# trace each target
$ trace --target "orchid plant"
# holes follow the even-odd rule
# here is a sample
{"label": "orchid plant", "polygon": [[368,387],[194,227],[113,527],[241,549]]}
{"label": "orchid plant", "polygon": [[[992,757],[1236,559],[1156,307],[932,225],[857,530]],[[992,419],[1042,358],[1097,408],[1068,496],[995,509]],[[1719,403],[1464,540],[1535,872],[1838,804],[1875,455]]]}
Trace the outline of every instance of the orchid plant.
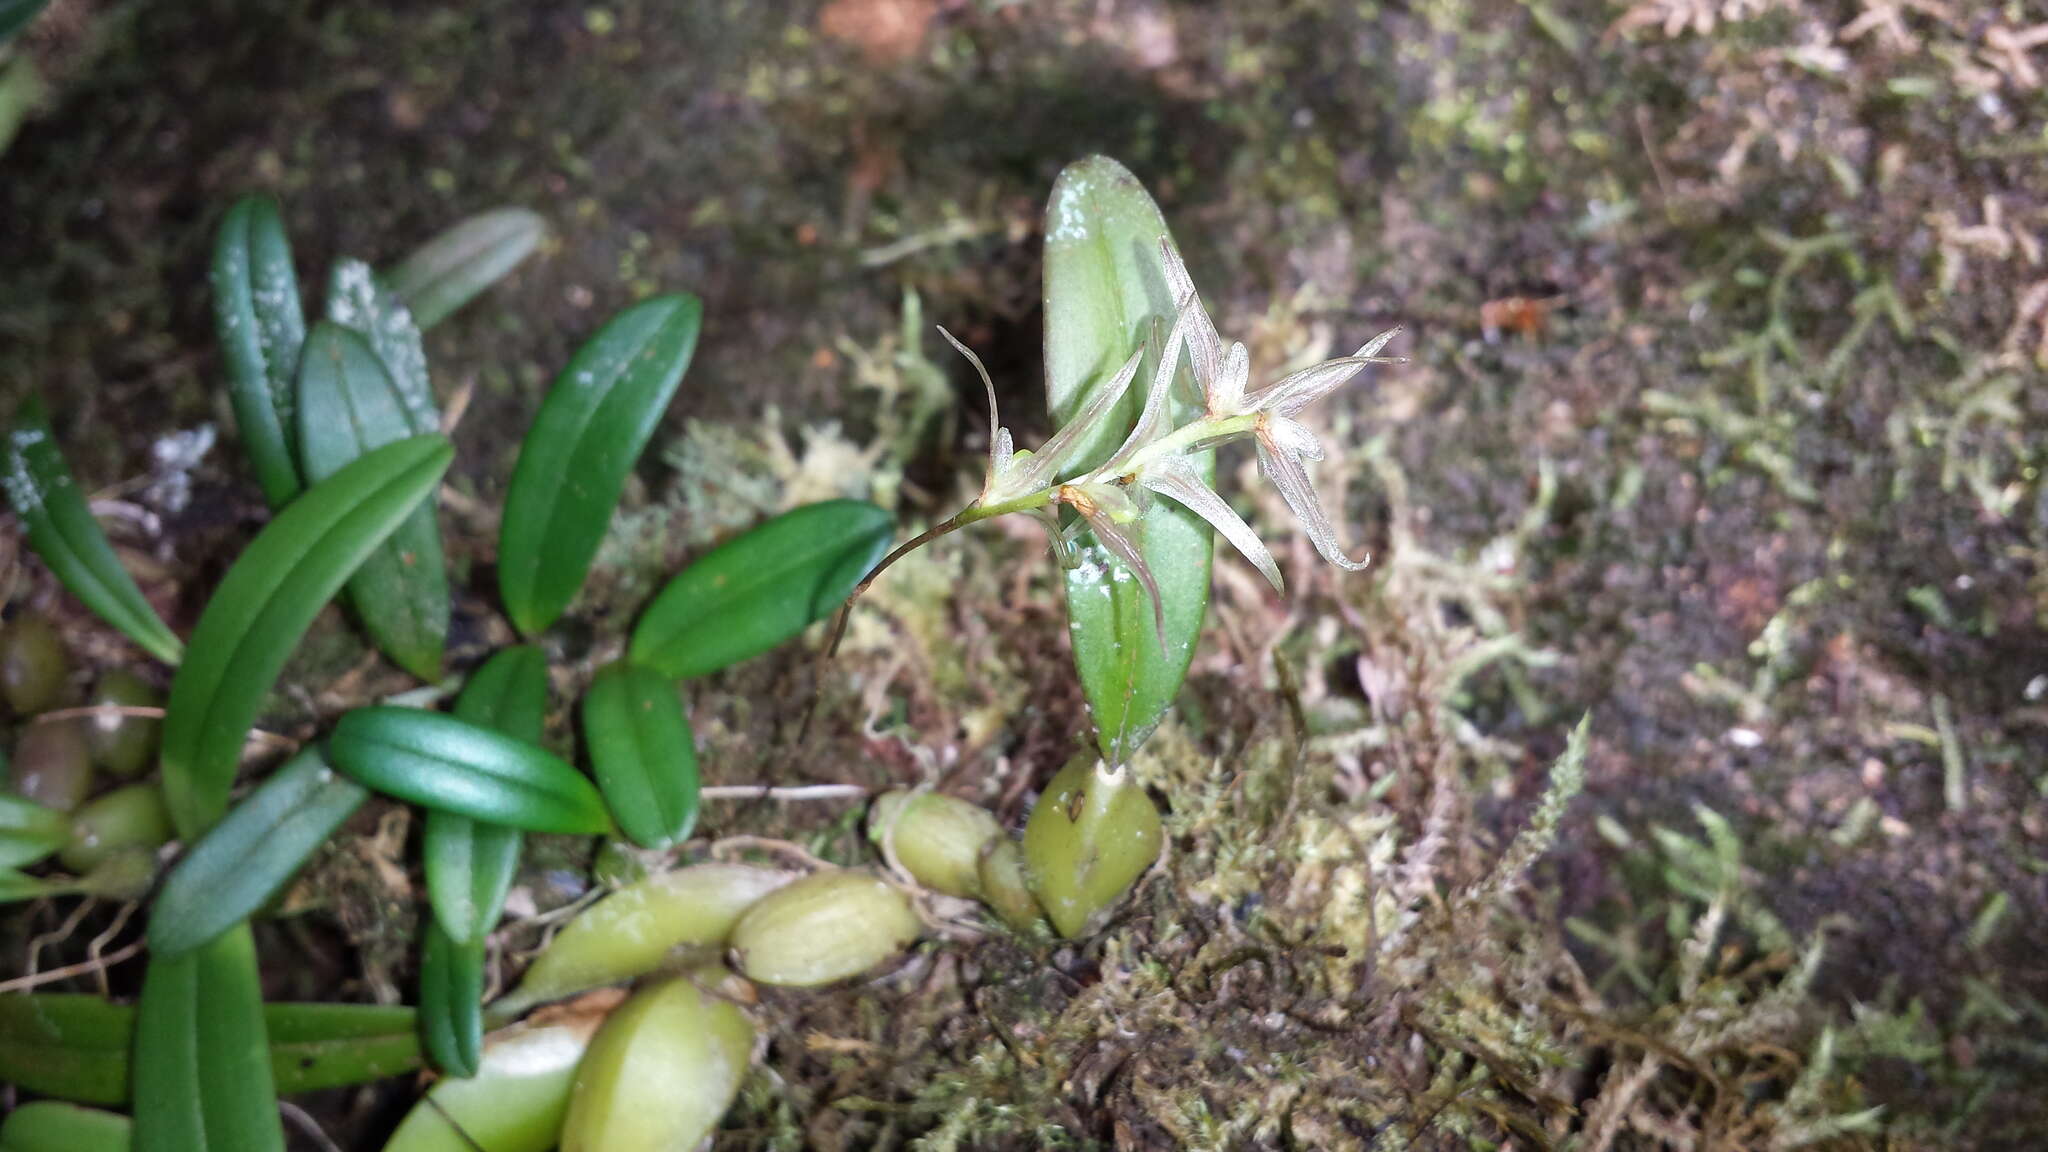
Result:
{"label": "orchid plant", "polygon": [[[1285,583],[1269,548],[1194,466],[1192,457],[1238,440],[1255,440],[1261,471],[1270,478],[1324,560],[1357,571],[1368,563],[1346,555],[1310,481],[1305,462],[1322,460],[1326,452],[1317,436],[1296,418],[1310,405],[1336,391],[1369,365],[1403,362],[1404,358],[1379,355],[1401,329],[1382,331],[1350,355],[1313,364],[1249,392],[1250,354],[1244,342],[1232,340],[1227,349],[1172,241],[1159,238],[1161,271],[1175,299],[1175,316],[1137,421],[1109,459],[1082,474],[1061,478],[1079,449],[1109,420],[1137,375],[1145,350],[1134,352],[1078,413],[1035,451],[1015,448],[1013,432],[1001,423],[992,379],[978,355],[941,327],[940,334],[971,363],[986,389],[992,433],[982,492],[970,507],[897,549],[854,591],[856,597],[893,561],[939,536],[1000,514],[1025,513],[1042,518],[1063,567],[1076,565],[1074,542],[1089,530],[1147,589],[1161,641],[1166,632],[1159,586],[1131,532],[1151,494],[1163,495],[1191,510],[1240,552],[1280,594]],[[1204,407],[1201,415],[1175,428],[1164,428],[1169,394],[1180,375],[1183,349]],[[1059,507],[1070,507],[1078,517],[1062,525]]]}

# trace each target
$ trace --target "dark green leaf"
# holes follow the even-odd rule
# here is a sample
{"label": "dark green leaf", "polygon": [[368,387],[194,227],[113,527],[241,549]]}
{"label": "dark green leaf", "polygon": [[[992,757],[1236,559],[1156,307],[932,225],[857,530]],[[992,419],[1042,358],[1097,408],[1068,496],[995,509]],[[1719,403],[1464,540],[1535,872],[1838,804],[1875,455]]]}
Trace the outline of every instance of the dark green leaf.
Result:
{"label": "dark green leaf", "polygon": [[658,424],[693,354],[702,310],[694,296],[664,294],[619,313],[579,349],[553,385],[523,442],[503,511],[499,553],[500,591],[513,624],[530,636],[552,625],[577,593],[607,529],[631,468]]}
{"label": "dark green leaf", "polygon": [[797,635],[809,624],[832,613],[887,550],[895,527],[888,513],[863,501],[835,500],[802,506],[774,518],[725,543],[684,569],[659,593],[634,630],[629,651],[632,661],[678,678],[707,674],[765,651]]}
{"label": "dark green leaf", "polygon": [[131,1146],[132,1124],[129,1117],[58,1101],[35,1101],[17,1106],[0,1124],[0,1152],[127,1152]]}
{"label": "dark green leaf", "polygon": [[41,401],[32,397],[20,404],[7,438],[4,472],[0,472],[0,484],[25,529],[27,542],[64,585],[90,609],[160,660],[174,665],[182,656],[182,644],[155,612],[118,559],[71,474],[57,446]]}
{"label": "dark green leaf", "polygon": [[424,927],[419,1020],[424,1047],[435,1065],[448,1075],[466,1079],[476,1074],[482,1047],[482,1002],[484,978],[485,942],[481,937],[465,944],[454,941],[440,928],[438,921],[429,916]]}
{"label": "dark green leaf", "polygon": [[277,204],[268,197],[250,196],[235,203],[224,217],[215,244],[212,269],[213,310],[228,381],[229,396],[240,434],[266,499],[273,509],[280,509],[300,491],[293,416],[293,383],[305,334],[305,323],[290,247]]}
{"label": "dark green leaf", "polygon": [[698,815],[699,781],[692,733],[672,680],[657,671],[618,661],[597,674],[582,704],[584,731],[593,771],[618,827],[640,847],[663,850],[689,837]]}
{"label": "dark green leaf", "polygon": [[71,820],[66,814],[12,794],[0,793],[0,869],[17,868],[45,858],[67,842],[71,834]]}
{"label": "dark green leaf", "polygon": [[[127,1101],[135,1009],[94,996],[62,993],[0,996],[0,1080],[39,1095],[91,1104],[120,1105]],[[366,1082],[405,1072],[419,1065],[419,1051],[415,1015],[409,1008],[350,1004],[283,1004],[264,1006],[273,1074],[281,1093],[306,1092]]]}
{"label": "dark green leaf", "polygon": [[368,798],[365,789],[334,772],[315,746],[297,754],[202,836],[173,868],[152,906],[148,934],[151,951],[156,958],[176,957],[208,943],[261,908],[284,886],[311,854]]}
{"label": "dark green leaf", "polygon": [[[447,811],[428,810],[423,839],[425,870],[429,900],[444,932],[460,943],[479,939],[496,925],[519,858],[523,835],[516,829],[478,822]],[[456,704],[454,716],[537,746],[541,739],[546,708],[547,676],[545,657],[537,648],[522,646],[500,651],[472,674]]]}
{"label": "dark green leaf", "polygon": [[271,1063],[280,1093],[300,1093],[364,1083],[403,1073],[419,1066],[420,1058],[415,1012],[405,1007],[350,1004],[273,1004],[264,1008],[271,1049]]}
{"label": "dark green leaf", "polygon": [[136,1152],[282,1152],[284,1144],[266,1038],[256,954],[249,929],[244,923],[199,950],[174,958],[152,957],[135,1017],[134,1111],[149,1120],[136,1131]]}
{"label": "dark green leaf", "polygon": [[4,43],[28,25],[47,5],[50,0],[0,0],[0,43]]}
{"label": "dark green leaf", "polygon": [[389,292],[406,306],[420,330],[431,328],[507,274],[538,246],[546,231],[541,216],[524,208],[506,207],[480,213],[459,222],[430,240],[380,278]]}
{"label": "dark green leaf", "polygon": [[180,835],[193,840],[221,815],[234,778],[243,742],[282,666],[317,613],[355,569],[434,490],[452,458],[452,447],[440,436],[424,436],[379,448],[299,496],[261,532],[224,576],[194,631],[191,654],[172,683],[162,741],[162,773],[167,803]]}
{"label": "dark green leaf", "polygon": [[[1160,335],[1174,322],[1173,302],[1159,266],[1159,242],[1169,234],[1157,207],[1134,176],[1113,160],[1096,155],[1063,170],[1047,207],[1044,280],[1046,368],[1050,409],[1056,425],[1069,419],[1139,346],[1148,348],[1137,379],[1149,380],[1156,368]],[[1161,642],[1148,593],[1115,557],[1084,535],[1079,565],[1067,573],[1066,586],[1075,658],[1104,757],[1121,764],[1157,726],[1185,677],[1207,608],[1213,540],[1205,523],[1172,500],[1154,500],[1134,535],[1161,594],[1167,633]],[[1077,472],[1102,462],[1128,433],[1144,394],[1134,389],[1099,433],[1085,443],[1073,462]],[[1171,427],[1199,414],[1178,389],[1170,401]],[[1213,454],[1195,458],[1206,479],[1214,479]]]}
{"label": "dark green leaf", "polygon": [[350,712],[339,721],[329,740],[329,756],[336,766],[369,787],[426,807],[443,809],[478,820],[532,831],[565,834],[601,834],[612,827],[600,795],[590,781],[574,768],[539,747],[451,716],[400,707],[367,707]]}
{"label": "dark green leaf", "polygon": [[386,370],[403,403],[412,425],[424,431],[439,428],[440,416],[431,386],[420,328],[402,302],[380,284],[369,265],[359,260],[341,259],[330,274],[326,319],[362,335]]}
{"label": "dark green leaf", "polygon": [[[374,449],[435,430],[431,423],[421,423],[408,407],[367,341],[354,331],[325,320],[315,326],[307,340],[298,379],[301,458],[308,481],[322,481]],[[449,594],[435,504],[425,500],[358,568],[347,584],[350,602],[377,646],[408,672],[428,681],[439,677],[449,615]]]}

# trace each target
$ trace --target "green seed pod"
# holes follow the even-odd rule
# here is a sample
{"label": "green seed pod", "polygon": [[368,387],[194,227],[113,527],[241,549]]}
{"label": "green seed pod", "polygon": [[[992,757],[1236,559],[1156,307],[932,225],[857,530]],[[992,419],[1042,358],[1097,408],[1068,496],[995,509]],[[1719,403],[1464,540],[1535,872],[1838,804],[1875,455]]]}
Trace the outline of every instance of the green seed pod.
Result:
{"label": "green seed pod", "polygon": [[691,1152],[717,1125],[735,1097],[750,1065],[756,1030],[734,1003],[699,988],[696,979],[716,977],[714,968],[697,977],[677,978],[638,992],[604,1022],[577,1070],[561,1138],[561,1152]]}
{"label": "green seed pod", "polygon": [[1050,782],[1028,820],[1023,839],[1023,852],[1034,893],[1062,936],[1072,938],[1090,931],[1157,859],[1163,837],[1159,813],[1126,768],[1111,771],[1090,751],[1072,758]]}
{"label": "green seed pod", "polygon": [[172,838],[168,813],[158,784],[148,782],[115,789],[83,805],[73,816],[71,837],[58,856],[64,867],[81,876],[95,868],[111,854],[126,848],[142,848],[152,852]]}
{"label": "green seed pod", "polygon": [[[151,718],[114,715],[93,716],[83,721],[96,763],[110,772],[124,778],[133,778],[153,760],[162,722]],[[153,707],[161,704],[160,696],[150,684],[129,671],[117,669],[103,675],[95,687],[90,704],[129,707]]]}
{"label": "green seed pod", "polygon": [[863,973],[897,954],[918,936],[921,925],[905,896],[868,871],[834,870],[817,873],[777,890],[749,909],[732,931],[732,944],[737,966],[748,978],[764,984],[805,987],[827,984]]}
{"label": "green seed pod", "polygon": [[517,990],[494,1007],[515,1014],[537,1004],[645,975],[687,956],[694,949],[707,956],[723,945],[743,913],[763,897],[795,879],[791,873],[735,864],[705,863],[649,878],[612,894],[569,921],[529,969]]}
{"label": "green seed pod", "polygon": [[577,1068],[602,1019],[596,1014],[581,1014],[556,1023],[524,1028],[488,1041],[475,1077],[441,1079],[407,1115],[384,1148],[384,1152],[545,1152],[557,1145]]}
{"label": "green seed pod", "polygon": [[984,846],[978,865],[978,876],[982,890],[981,897],[1005,924],[1019,932],[1031,931],[1045,920],[1043,911],[1030,888],[1024,867],[1022,852],[1017,843],[1007,837],[997,837]]}
{"label": "green seed pod", "polygon": [[880,847],[888,841],[893,824],[893,851],[898,862],[923,886],[955,897],[980,898],[981,887],[977,871],[981,850],[1002,831],[993,816],[979,806],[948,796],[899,790],[886,793],[874,801],[869,820],[869,838]]}
{"label": "green seed pod", "polygon": [[59,702],[65,689],[69,668],[64,646],[54,627],[43,616],[24,613],[0,630],[0,691],[15,714],[25,716],[48,710]]}
{"label": "green seed pod", "polygon": [[64,812],[71,812],[84,801],[92,790],[92,763],[89,745],[80,727],[71,720],[29,724],[18,738],[10,766],[11,786],[14,792],[49,808]]}

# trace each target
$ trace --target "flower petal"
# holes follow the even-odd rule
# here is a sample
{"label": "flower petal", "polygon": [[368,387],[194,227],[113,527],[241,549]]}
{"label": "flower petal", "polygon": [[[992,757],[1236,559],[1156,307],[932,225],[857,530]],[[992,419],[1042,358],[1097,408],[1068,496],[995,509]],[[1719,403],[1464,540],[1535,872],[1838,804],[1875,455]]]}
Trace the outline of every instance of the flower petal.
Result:
{"label": "flower petal", "polygon": [[1012,435],[1000,424],[996,394],[989,374],[979,357],[942,326],[936,326],[942,337],[969,360],[984,384],[989,408],[990,456],[984,487],[984,494],[994,489],[997,480],[1007,468],[1013,447]]}
{"label": "flower petal", "polygon": [[1222,343],[1212,320],[1204,308],[1187,269],[1168,238],[1160,237],[1163,272],[1177,310],[1185,313],[1192,306],[1186,341],[1196,380],[1207,395],[1222,366]]}
{"label": "flower petal", "polygon": [[1129,357],[1108,384],[1099,389],[1080,412],[1046,442],[1020,471],[1019,480],[1023,486],[1011,495],[1021,495],[1043,488],[1051,482],[1084,433],[1095,426],[1123,397],[1136,373],[1143,356],[1141,349]]}
{"label": "flower petal", "polygon": [[1134,539],[1117,524],[1102,506],[1083,509],[1083,516],[1098,541],[1121,561],[1139,579],[1150,599],[1155,619],[1155,633],[1163,653],[1165,644],[1163,601],[1156,580],[1146,564]]}
{"label": "flower petal", "polygon": [[1244,404],[1245,389],[1249,376],[1249,351],[1242,342],[1233,342],[1219,371],[1208,390],[1208,408],[1212,415],[1233,415],[1248,411]]}
{"label": "flower petal", "polygon": [[1157,369],[1144,406],[1129,436],[1099,471],[1104,474],[1114,474],[1140,448],[1154,438],[1159,420],[1164,411],[1171,384],[1177,376],[1184,336],[1191,309],[1199,306],[1191,304],[1182,309],[1162,348]]}
{"label": "flower petal", "polygon": [[1351,561],[1342,551],[1333,528],[1323,511],[1300,460],[1280,447],[1263,431],[1258,438],[1258,454],[1261,465],[1301,524],[1317,551],[1328,561],[1348,570],[1362,570],[1370,560]]}
{"label": "flower petal", "polygon": [[1305,426],[1297,421],[1287,417],[1269,414],[1265,419],[1265,428],[1279,450],[1301,458],[1320,461],[1325,458],[1325,451],[1318,437]]}
{"label": "flower petal", "polygon": [[1381,334],[1363,346],[1352,356],[1322,362],[1293,373],[1246,398],[1246,406],[1253,410],[1271,411],[1291,417],[1348,382],[1358,371],[1371,364],[1400,362],[1399,358],[1382,358],[1376,353],[1401,330],[1397,327]]}
{"label": "flower petal", "polygon": [[1192,463],[1181,455],[1165,458],[1148,467],[1141,480],[1145,487],[1173,499],[1200,517],[1250,561],[1280,595],[1285,595],[1284,581],[1270,552],[1252,529],[1203,479]]}

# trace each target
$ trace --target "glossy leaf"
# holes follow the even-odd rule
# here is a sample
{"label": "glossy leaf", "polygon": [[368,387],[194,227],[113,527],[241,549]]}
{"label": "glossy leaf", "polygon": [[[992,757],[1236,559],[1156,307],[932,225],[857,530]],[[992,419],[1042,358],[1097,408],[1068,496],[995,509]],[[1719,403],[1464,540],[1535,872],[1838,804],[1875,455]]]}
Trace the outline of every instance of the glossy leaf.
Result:
{"label": "glossy leaf", "polygon": [[132,1136],[132,1123],[127,1116],[56,1101],[34,1101],[17,1106],[0,1123],[0,1152],[129,1152]]}
{"label": "glossy leaf", "polygon": [[480,937],[467,943],[452,940],[432,916],[423,925],[424,940],[421,969],[420,1020],[423,1046],[435,1065],[448,1075],[465,1078],[477,1074],[483,1033],[482,1006],[486,942]]}
{"label": "glossy leaf", "polygon": [[554,382],[522,444],[503,510],[499,552],[500,588],[509,616],[521,632],[532,635],[552,625],[576,595],[607,529],[630,470],[661,419],[692,357],[700,328],[701,306],[693,296],[674,294],[655,297],[620,313],[578,350]]}
{"label": "glossy leaf", "polygon": [[[1157,207],[1133,174],[1114,161],[1097,155],[1071,165],[1058,177],[1046,212],[1044,352],[1052,423],[1063,424],[1142,345],[1148,352],[1137,379],[1154,375],[1161,338],[1176,312],[1158,262],[1159,241],[1169,233]],[[1066,589],[1076,663],[1104,757],[1121,764],[1156,727],[1184,680],[1207,609],[1213,541],[1206,523],[1174,501],[1155,499],[1132,534],[1158,584],[1166,625],[1162,643],[1148,592],[1124,565],[1089,536],[1083,536],[1078,565],[1067,573]],[[1133,391],[1075,457],[1075,472],[1105,460],[1131,429],[1142,397]],[[1168,402],[1173,425],[1198,414],[1196,402],[1178,389]],[[1213,454],[1194,458],[1204,482],[1214,480]]]}
{"label": "glossy leaf", "polygon": [[453,452],[444,438],[425,435],[378,449],[300,495],[260,533],[222,579],[193,633],[192,652],[172,684],[162,741],[162,774],[167,802],[180,835],[190,839],[207,829],[223,812],[245,738],[282,666],[315,616],[356,568],[436,488]]}
{"label": "glossy leaf", "polygon": [[211,272],[215,323],[237,426],[267,502],[279,510],[301,490],[293,412],[295,378],[306,327],[289,243],[276,201],[264,196],[248,196],[235,203],[225,215],[216,238]]}
{"label": "glossy leaf", "polygon": [[177,861],[152,906],[147,938],[154,957],[175,957],[199,948],[257,912],[296,874],[305,861],[367,799],[368,793],[356,783],[335,773],[315,746],[301,751],[212,827]]}
{"label": "glossy leaf", "polygon": [[704,863],[653,876],[616,891],[569,921],[528,968],[518,989],[493,1007],[514,1016],[535,1005],[647,975],[682,958],[706,959],[717,954],[743,913],[763,897],[795,879],[796,874],[740,864]]}
{"label": "glossy leaf", "polygon": [[524,208],[506,207],[478,213],[441,232],[380,277],[385,288],[408,309],[420,330],[431,328],[505,276],[537,248],[545,233],[545,223],[539,215]]}
{"label": "glossy leaf", "polygon": [[15,868],[31,864],[52,854],[70,840],[71,822],[69,815],[15,795],[0,792],[0,869]]}
{"label": "glossy leaf", "polygon": [[612,828],[601,797],[588,779],[568,764],[539,747],[451,716],[398,707],[367,707],[350,712],[339,721],[329,740],[329,755],[336,766],[370,788],[425,806],[529,831],[568,834],[600,834]]}
{"label": "glossy leaf", "polygon": [[260,981],[252,936],[244,923],[197,950],[175,958],[151,957],[136,1015],[133,1088],[135,1113],[149,1120],[136,1131],[135,1152],[282,1152],[284,1144],[262,1013]]}
{"label": "glossy leaf", "polygon": [[[428,810],[423,838],[424,865],[429,901],[442,929],[455,941],[477,940],[495,927],[518,863],[523,838],[518,829],[478,822],[445,810]],[[454,708],[454,716],[537,746],[542,738],[547,696],[547,669],[544,655],[537,648],[522,646],[502,650],[471,674]]]}
{"label": "glossy leaf", "polygon": [[[0,1080],[32,1093],[81,1103],[119,1105],[127,1102],[135,1008],[88,995],[47,993],[0,996]],[[272,1072],[280,1093],[305,1092],[362,1083],[401,1073],[419,1065],[419,1051],[415,1015],[409,1008],[348,1004],[283,1004],[264,1006]]]}
{"label": "glossy leaf", "polygon": [[672,680],[657,671],[618,661],[597,674],[581,706],[585,738],[594,775],[620,829],[635,843],[646,849],[665,849],[688,838],[698,816],[699,780],[692,733]]}
{"label": "glossy leaf", "polygon": [[493,1037],[481,1058],[477,1075],[471,1079],[444,1079],[433,1086],[399,1126],[382,1152],[547,1152],[557,1144],[577,1067],[603,1017],[596,1013],[587,1013]]}
{"label": "glossy leaf", "polygon": [[182,644],[157,615],[120,562],[59,451],[41,401],[32,397],[19,405],[7,437],[4,462],[0,462],[0,484],[24,528],[28,545],[75,596],[94,612],[158,659],[174,664],[181,658]]}
{"label": "glossy leaf", "polygon": [[398,1006],[306,1003],[266,1005],[264,1015],[269,1036],[271,1064],[280,1093],[291,1094],[366,1083],[418,1068],[422,1059],[414,1010]]}
{"label": "glossy leaf", "polygon": [[648,608],[632,634],[630,659],[677,678],[704,675],[761,653],[799,634],[806,626],[831,614],[887,550],[894,532],[893,520],[883,509],[859,500],[834,500],[801,506],[778,516],[719,546],[673,577]]}
{"label": "glossy leaf", "polygon": [[359,260],[345,259],[336,263],[329,277],[326,319],[361,335],[385,369],[405,408],[410,424],[423,431],[438,429],[441,417],[432,390],[420,328],[402,301],[380,283],[369,265]]}
{"label": "glossy leaf", "polygon": [[[308,336],[298,378],[301,457],[308,482],[322,481],[374,449],[436,429],[413,414],[367,340],[354,331],[324,320]],[[435,503],[425,500],[362,562],[347,584],[349,601],[377,647],[408,671],[426,681],[439,678],[449,616],[449,593]]]}

